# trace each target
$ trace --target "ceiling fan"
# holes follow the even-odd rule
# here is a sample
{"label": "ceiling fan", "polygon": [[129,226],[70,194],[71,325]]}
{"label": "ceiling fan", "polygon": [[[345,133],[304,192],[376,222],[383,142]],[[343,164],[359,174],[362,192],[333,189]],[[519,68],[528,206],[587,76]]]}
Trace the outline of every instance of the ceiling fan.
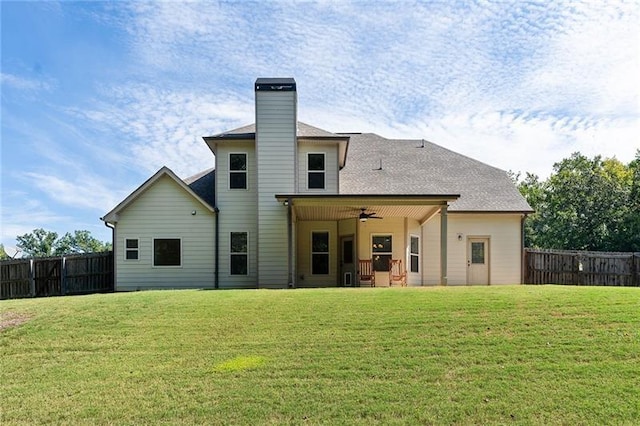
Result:
{"label": "ceiling fan", "polygon": [[382,217],[378,217],[375,212],[370,213],[366,213],[366,208],[361,208],[361,213],[359,214],[359,218],[360,222],[365,222],[369,219],[383,219]]}

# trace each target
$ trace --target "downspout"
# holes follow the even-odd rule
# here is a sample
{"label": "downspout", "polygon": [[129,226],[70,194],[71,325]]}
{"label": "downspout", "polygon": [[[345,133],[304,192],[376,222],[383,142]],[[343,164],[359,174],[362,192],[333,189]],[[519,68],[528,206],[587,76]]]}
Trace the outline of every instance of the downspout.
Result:
{"label": "downspout", "polygon": [[215,235],[214,239],[215,251],[214,279],[214,289],[219,289],[219,211],[218,207],[214,207],[215,217]]}
{"label": "downspout", "polygon": [[112,277],[112,287],[114,292],[115,292],[116,286],[116,251],[115,230],[115,226],[113,226],[102,218],[99,218],[104,221],[105,226],[111,229],[112,233],[112,250],[113,254]]}
{"label": "downspout", "polygon": [[521,216],[521,284],[524,284],[526,279],[525,272],[525,264],[526,266],[525,257],[525,221],[527,217],[526,213]]}

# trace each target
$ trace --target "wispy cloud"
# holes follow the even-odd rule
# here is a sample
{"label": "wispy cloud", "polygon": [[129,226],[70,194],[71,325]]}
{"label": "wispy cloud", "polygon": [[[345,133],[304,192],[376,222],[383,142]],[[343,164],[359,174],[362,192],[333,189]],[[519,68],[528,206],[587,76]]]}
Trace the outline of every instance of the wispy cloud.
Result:
{"label": "wispy cloud", "polygon": [[54,87],[54,83],[50,80],[38,79],[34,79],[8,73],[0,73],[0,83],[7,88],[17,89],[17,90],[33,92],[38,91],[50,91]]}

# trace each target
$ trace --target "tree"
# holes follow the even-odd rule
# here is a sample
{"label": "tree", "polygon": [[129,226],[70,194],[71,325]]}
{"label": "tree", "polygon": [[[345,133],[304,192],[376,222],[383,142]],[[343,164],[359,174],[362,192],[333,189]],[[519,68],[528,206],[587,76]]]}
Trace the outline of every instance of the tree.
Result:
{"label": "tree", "polygon": [[90,232],[85,230],[74,231],[74,234],[67,233],[56,242],[56,254],[85,253],[90,253],[107,251],[111,250],[111,243],[104,243],[91,236]]}
{"label": "tree", "polygon": [[59,239],[57,233],[49,231],[39,228],[30,233],[19,236],[16,238],[18,242],[17,246],[23,250],[27,257],[38,257],[57,256],[67,254],[101,252],[111,250],[111,243],[104,243],[91,236],[90,232],[85,230],[75,231],[73,234],[67,233]]}
{"label": "tree", "polygon": [[525,243],[530,247],[587,250],[622,251],[638,250],[640,239],[640,217],[640,182],[640,171],[638,171],[640,161],[637,157],[630,165],[626,165],[615,159],[602,159],[599,155],[591,159],[577,152],[570,157],[554,165],[554,171],[546,181],[541,182],[537,176],[529,174],[518,185],[521,192],[536,211],[525,223]]}
{"label": "tree", "polygon": [[58,237],[57,232],[46,231],[41,228],[34,229],[32,233],[29,233],[16,237],[18,247],[25,253],[26,257],[43,257],[52,256],[54,253],[54,245]]}
{"label": "tree", "polygon": [[12,258],[6,253],[6,252],[3,244],[0,244],[0,261],[3,260],[8,260]]}

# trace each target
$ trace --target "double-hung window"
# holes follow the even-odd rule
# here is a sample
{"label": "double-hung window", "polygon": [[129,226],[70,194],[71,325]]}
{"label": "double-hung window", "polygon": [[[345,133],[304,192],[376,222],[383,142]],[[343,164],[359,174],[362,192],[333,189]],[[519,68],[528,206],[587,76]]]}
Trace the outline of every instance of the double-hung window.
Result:
{"label": "double-hung window", "polygon": [[248,232],[230,232],[230,275],[248,275]]}
{"label": "double-hung window", "polygon": [[153,255],[153,266],[168,267],[178,267],[182,265],[181,260],[182,262],[181,239],[179,238],[153,238],[153,245],[154,250]]}
{"label": "double-hung window", "polygon": [[420,245],[420,241],[419,237],[411,235],[410,240],[410,272],[415,273],[419,273],[419,261]]}
{"label": "double-hung window", "polygon": [[125,239],[125,260],[139,260],[139,239]]}
{"label": "double-hung window", "polygon": [[392,235],[374,235],[372,238],[372,251],[373,267],[374,271],[389,271],[390,265],[390,261],[392,258]]}
{"label": "double-hung window", "polygon": [[247,153],[229,153],[229,189],[247,189]]}
{"label": "double-hung window", "polygon": [[312,232],[312,245],[311,249],[312,263],[311,273],[314,275],[325,275],[329,274],[329,232],[321,231],[323,232]]}
{"label": "double-hung window", "polygon": [[308,153],[307,159],[308,181],[308,189],[325,189],[325,153]]}

